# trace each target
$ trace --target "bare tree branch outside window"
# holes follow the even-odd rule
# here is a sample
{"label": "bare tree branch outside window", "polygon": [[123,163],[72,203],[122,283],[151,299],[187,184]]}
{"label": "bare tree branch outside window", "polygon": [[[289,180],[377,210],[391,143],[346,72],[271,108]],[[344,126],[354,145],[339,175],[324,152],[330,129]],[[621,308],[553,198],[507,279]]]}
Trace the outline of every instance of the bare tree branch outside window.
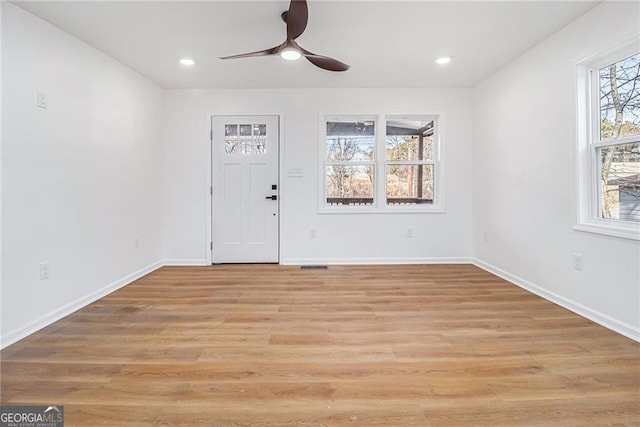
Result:
{"label": "bare tree branch outside window", "polygon": [[373,204],[374,192],[374,168],[373,164],[375,148],[375,142],[373,122],[327,122],[326,151],[326,195],[328,203],[345,204]]}
{"label": "bare tree branch outside window", "polygon": [[[636,54],[599,70],[600,102],[600,141],[608,141],[637,136],[640,141],[640,54]],[[617,219],[640,222],[640,142],[626,139],[624,143],[607,145],[599,149],[601,168],[600,176],[602,192],[601,209],[601,217],[607,219]]]}

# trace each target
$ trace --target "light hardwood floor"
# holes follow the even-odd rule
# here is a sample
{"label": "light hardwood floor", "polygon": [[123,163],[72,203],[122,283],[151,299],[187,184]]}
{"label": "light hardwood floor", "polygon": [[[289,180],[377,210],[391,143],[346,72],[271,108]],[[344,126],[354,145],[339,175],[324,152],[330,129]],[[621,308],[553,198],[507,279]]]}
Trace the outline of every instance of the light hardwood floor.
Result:
{"label": "light hardwood floor", "polygon": [[161,269],[1,351],[1,403],[6,404],[63,404],[67,426],[463,426],[606,426],[640,425],[640,345],[470,265],[371,266],[333,267],[323,271],[273,265],[204,266]]}

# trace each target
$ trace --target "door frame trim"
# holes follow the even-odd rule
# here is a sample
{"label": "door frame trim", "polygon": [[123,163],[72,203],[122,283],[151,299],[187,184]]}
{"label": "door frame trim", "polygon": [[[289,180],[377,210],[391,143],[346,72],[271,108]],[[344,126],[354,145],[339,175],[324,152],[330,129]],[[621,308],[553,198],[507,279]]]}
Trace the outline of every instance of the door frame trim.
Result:
{"label": "door frame trim", "polygon": [[210,190],[214,186],[213,177],[213,141],[211,137],[213,129],[213,117],[260,116],[269,116],[276,117],[278,122],[278,183],[279,187],[278,194],[278,230],[277,234],[278,256],[278,265],[283,258],[282,241],[282,227],[284,223],[283,219],[282,198],[285,188],[285,184],[283,168],[284,162],[284,115],[281,111],[277,113],[273,112],[268,113],[260,112],[241,113],[233,112],[218,112],[214,113],[209,113],[207,117],[208,123],[206,137],[208,152],[206,157],[208,164],[207,169],[207,179],[205,191],[207,195],[206,230],[205,249],[207,265],[213,265],[213,251],[212,247],[213,237],[213,196]]}

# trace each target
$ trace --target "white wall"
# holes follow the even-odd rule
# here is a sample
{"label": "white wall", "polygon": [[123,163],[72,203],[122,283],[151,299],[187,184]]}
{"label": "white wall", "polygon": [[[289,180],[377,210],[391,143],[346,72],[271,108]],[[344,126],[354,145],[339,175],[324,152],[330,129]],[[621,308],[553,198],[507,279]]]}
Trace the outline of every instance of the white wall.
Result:
{"label": "white wall", "polygon": [[[1,311],[2,291],[2,153],[2,91],[2,48],[1,37],[0,39],[0,309]],[[2,33],[2,11],[3,9],[0,5],[0,36]],[[2,317],[0,313],[0,338],[2,335]],[[2,348],[2,344],[0,341],[0,348]]]}
{"label": "white wall", "polygon": [[[263,90],[166,90],[165,141],[165,237],[167,258],[173,263],[206,263],[209,238],[207,225],[208,219],[210,159],[209,141],[210,119],[211,114],[282,114],[284,127],[283,160],[280,169],[301,168],[304,178],[283,178],[280,191],[282,227],[281,235],[282,263],[324,263],[403,262],[468,260],[471,255],[471,115],[472,91],[468,89],[271,89]],[[426,114],[436,112],[444,113],[446,122],[444,138],[446,214],[318,214],[319,163],[318,156],[319,114],[370,114],[385,113]],[[407,225],[413,227],[415,238],[404,238]],[[309,228],[317,229],[317,239],[309,239]]]}
{"label": "white wall", "polygon": [[[6,2],[2,2],[2,304],[2,347],[9,344],[156,266],[161,259],[162,195],[162,126],[163,90],[121,64],[65,33]],[[50,261],[50,280],[39,280],[39,263]],[[47,92],[48,110],[36,107],[36,91]],[[134,249],[134,236],[139,237],[139,248]]]}
{"label": "white wall", "polygon": [[[480,84],[475,90],[474,114],[473,183],[473,233],[474,253],[480,264],[532,290],[636,339],[640,339],[640,245],[635,241],[613,238],[572,230],[575,220],[575,179],[572,168],[575,157],[575,138],[574,67],[575,63],[640,33],[638,2],[603,3]],[[572,253],[584,254],[584,271],[573,270]]]}

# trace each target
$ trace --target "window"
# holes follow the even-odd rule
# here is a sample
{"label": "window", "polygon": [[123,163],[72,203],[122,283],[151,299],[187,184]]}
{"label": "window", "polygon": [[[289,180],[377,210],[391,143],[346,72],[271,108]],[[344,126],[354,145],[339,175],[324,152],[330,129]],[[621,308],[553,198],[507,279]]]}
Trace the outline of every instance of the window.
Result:
{"label": "window", "polygon": [[265,154],[267,137],[266,130],[266,124],[225,124],[225,154]]}
{"label": "window", "polygon": [[387,204],[413,204],[432,203],[434,192],[434,120],[390,120],[386,121],[386,137],[385,141],[386,161],[386,198]]}
{"label": "window", "polygon": [[340,119],[326,120],[326,147],[325,184],[326,204],[334,206],[339,205],[372,205],[374,200],[375,164],[375,120]]}
{"label": "window", "polygon": [[322,199],[321,210],[327,212],[435,211],[442,208],[438,203],[438,175],[440,171],[438,163],[438,116],[387,116],[377,115],[358,117],[342,116],[323,117],[321,142],[322,176]]}
{"label": "window", "polygon": [[623,49],[611,55],[603,56],[581,67],[584,91],[583,102],[582,126],[586,128],[579,136],[579,222],[577,229],[630,238],[640,239],[640,53]]}
{"label": "window", "polygon": [[597,85],[599,101],[594,120],[598,121],[598,129],[595,130],[592,145],[598,168],[597,178],[599,182],[598,213],[600,218],[640,222],[640,52],[601,68],[592,77]]}

